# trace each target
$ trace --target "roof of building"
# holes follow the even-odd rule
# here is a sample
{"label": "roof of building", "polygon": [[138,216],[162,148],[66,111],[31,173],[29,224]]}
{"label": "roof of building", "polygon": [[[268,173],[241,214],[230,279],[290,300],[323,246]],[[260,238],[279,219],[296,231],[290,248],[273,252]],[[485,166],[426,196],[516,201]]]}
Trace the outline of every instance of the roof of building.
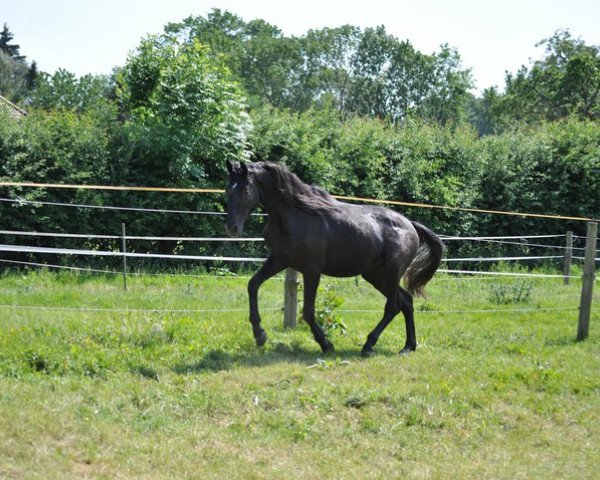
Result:
{"label": "roof of building", "polygon": [[0,105],[8,109],[10,115],[14,118],[20,118],[27,115],[27,112],[16,105],[4,97],[0,95]]}

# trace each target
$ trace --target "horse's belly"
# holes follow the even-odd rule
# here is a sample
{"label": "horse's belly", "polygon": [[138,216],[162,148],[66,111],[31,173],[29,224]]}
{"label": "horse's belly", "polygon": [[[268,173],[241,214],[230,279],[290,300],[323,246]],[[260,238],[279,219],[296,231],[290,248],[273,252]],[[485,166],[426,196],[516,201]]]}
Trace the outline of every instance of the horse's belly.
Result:
{"label": "horse's belly", "polygon": [[323,271],[323,274],[334,277],[350,277],[357,276],[364,273],[365,269],[360,266],[356,265],[348,265],[344,265],[326,266]]}
{"label": "horse's belly", "polygon": [[324,264],[323,273],[331,276],[346,277],[359,275],[371,269],[379,264],[383,264],[383,256],[382,245],[372,239],[366,241],[342,242],[338,245],[334,245],[328,249]]}

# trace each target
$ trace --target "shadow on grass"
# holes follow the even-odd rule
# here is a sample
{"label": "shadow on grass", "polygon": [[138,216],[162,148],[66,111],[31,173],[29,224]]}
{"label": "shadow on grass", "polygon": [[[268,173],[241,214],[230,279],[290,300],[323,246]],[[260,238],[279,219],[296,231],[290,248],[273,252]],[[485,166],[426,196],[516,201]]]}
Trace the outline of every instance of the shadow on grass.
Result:
{"label": "shadow on grass", "polygon": [[153,369],[149,367],[143,366],[138,366],[131,369],[132,373],[135,373],[147,379],[157,381],[159,380],[159,376],[156,370]]}
{"label": "shadow on grass", "polygon": [[544,345],[546,347],[566,347],[580,345],[581,341],[577,339],[575,335],[571,336],[562,336],[553,338],[549,338],[545,340]]}
{"label": "shadow on grass", "polygon": [[[279,364],[316,365],[320,360],[331,361],[340,360],[369,361],[360,356],[360,349],[344,349],[325,354],[314,350],[304,349],[303,347],[278,342],[268,349],[262,349],[254,346],[254,349],[237,353],[233,353],[217,349],[211,350],[198,360],[188,363],[174,365],[172,370],[178,374],[196,374],[206,372],[216,372],[228,370],[238,367],[260,367]],[[376,351],[378,356],[395,356],[399,354],[383,348]]]}

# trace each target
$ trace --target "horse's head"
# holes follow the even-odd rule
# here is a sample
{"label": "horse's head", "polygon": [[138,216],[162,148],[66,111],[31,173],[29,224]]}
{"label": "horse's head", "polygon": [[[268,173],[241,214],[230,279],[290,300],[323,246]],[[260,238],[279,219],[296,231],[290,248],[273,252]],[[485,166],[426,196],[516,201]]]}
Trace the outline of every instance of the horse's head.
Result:
{"label": "horse's head", "polygon": [[226,189],[227,205],[227,215],[225,227],[226,233],[231,237],[238,237],[242,234],[245,221],[253,210],[259,205],[259,192],[251,173],[245,163],[232,163],[227,160],[226,165],[229,175],[229,183]]}

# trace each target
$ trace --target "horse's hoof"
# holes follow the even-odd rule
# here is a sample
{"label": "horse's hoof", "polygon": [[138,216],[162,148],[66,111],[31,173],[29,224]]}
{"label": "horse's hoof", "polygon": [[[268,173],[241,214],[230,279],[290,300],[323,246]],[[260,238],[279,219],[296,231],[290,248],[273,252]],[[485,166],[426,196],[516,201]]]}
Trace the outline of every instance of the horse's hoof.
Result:
{"label": "horse's hoof", "polygon": [[363,348],[360,353],[363,358],[369,358],[375,356],[375,353],[373,349],[367,349]]}
{"label": "horse's hoof", "polygon": [[405,355],[411,353],[411,352],[416,350],[416,346],[410,346],[406,345],[399,353],[399,355]]}
{"label": "horse's hoof", "polygon": [[255,336],[255,340],[258,347],[261,347],[266,343],[267,339],[267,335],[265,331],[263,329],[259,334],[258,336]]}

